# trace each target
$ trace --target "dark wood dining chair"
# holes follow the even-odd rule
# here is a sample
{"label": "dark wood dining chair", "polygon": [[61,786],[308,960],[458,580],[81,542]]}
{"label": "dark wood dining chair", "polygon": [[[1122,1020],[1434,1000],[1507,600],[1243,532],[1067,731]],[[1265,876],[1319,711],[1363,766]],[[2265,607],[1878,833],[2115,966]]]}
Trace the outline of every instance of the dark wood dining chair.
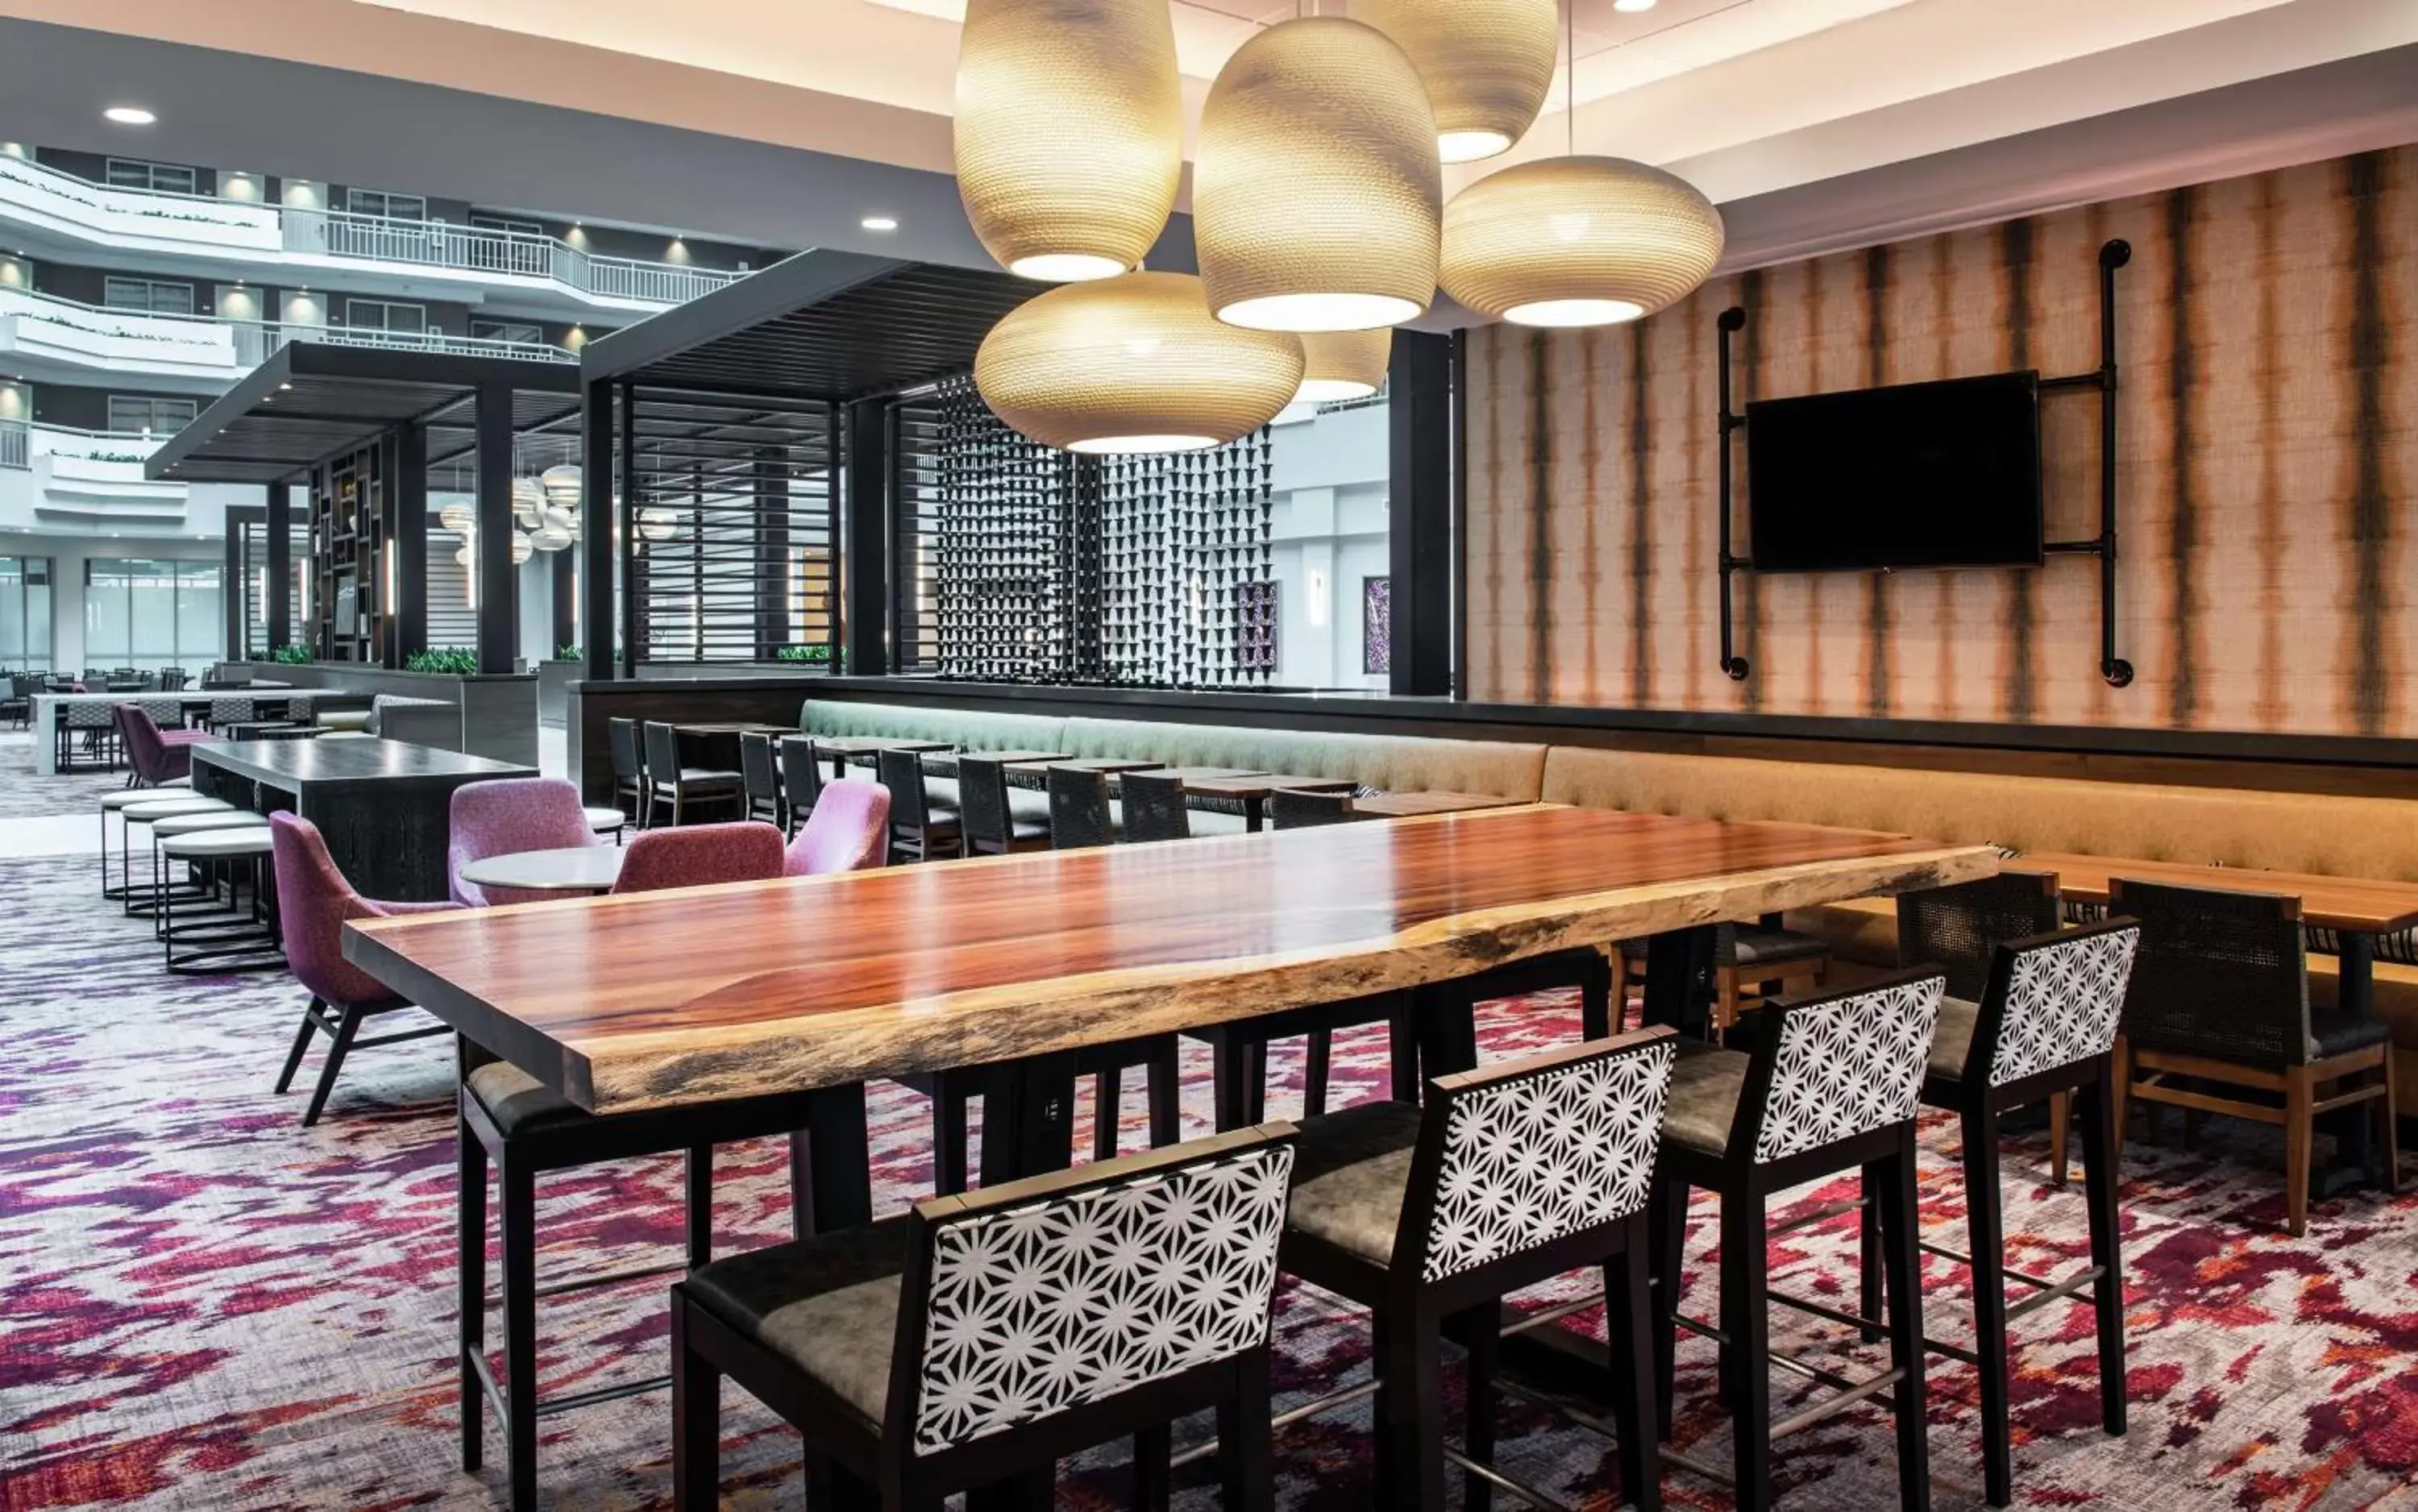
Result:
{"label": "dark wood dining chair", "polygon": [[[1975,1338],[1971,1348],[1925,1338],[1926,1349],[1977,1367],[1985,1498],[1991,1506],[2008,1506],[2012,1497],[2009,1324],[2016,1318],[2088,1289],[2094,1312],[2102,1424],[2110,1436],[2126,1430],[2123,1296],[2113,1130],[2113,1048],[2141,931],[2127,918],[1991,944],[1984,978],[1968,998],[1957,994],[1963,963],[1951,973],[1920,1096],[1923,1104],[1959,1117],[1969,1251],[1962,1253],[1927,1241],[1921,1248],[1970,1270]],[[2056,1282],[2008,1268],[2001,1168],[2001,1120],[2007,1112],[2051,1098],[2081,1101],[2090,1263]],[[2042,892],[2037,877],[2004,873],[1998,878],[1936,892],[1965,894],[1917,907],[1930,935],[1952,953],[1984,928],[2022,919]],[[1862,1216],[1862,1316],[1880,1313],[1882,1239],[1875,1204],[1865,1202]],[[2032,1288],[2032,1295],[2010,1309],[2006,1293],[2010,1278]]]}
{"label": "dark wood dining chair", "polygon": [[[1901,1507],[1927,1511],[1931,1504],[1916,1215],[1916,1122],[1920,1092],[1943,1000],[1944,974],[1934,969],[1892,974],[1860,989],[1770,1004],[1745,1024],[1746,1051],[1682,1042],[1675,1069],[1652,1218],[1657,1302],[1657,1389],[1668,1437],[1676,1331],[1682,1327],[1720,1342],[1722,1395],[1735,1424],[1731,1478],[1738,1512],[1761,1512],[1774,1504],[1773,1442],[1887,1392],[1895,1421]],[[1858,1381],[1829,1370],[1817,1376],[1836,1391],[1777,1426],[1771,1420],[1768,1306],[1778,1300],[1768,1283],[1768,1208],[1774,1195],[1822,1178],[1859,1169],[1879,1221],[1879,1270],[1886,1271],[1887,1322],[1833,1308],[1822,1315],[1889,1338],[1889,1367]],[[1677,1309],[1680,1271],[1692,1189],[1720,1197],[1720,1318],[1716,1324],[1687,1317]],[[1720,1479],[1722,1470],[1670,1450],[1666,1459]]]}
{"label": "dark wood dining chair", "polygon": [[891,1512],[938,1512],[951,1493],[1007,1482],[1020,1506],[1047,1506],[1056,1460],[1123,1436],[1134,1439],[1133,1507],[1165,1507],[1170,1481],[1170,1424],[1193,1411],[1216,1410],[1226,1507],[1268,1512],[1274,1499],[1269,1371],[1270,1316],[1294,1147],[1292,1129],[1259,1128],[922,1203],[905,1214],[715,1262],[673,1288],[673,1505],[686,1512],[720,1505],[720,1382],[727,1376],[803,1433],[810,1507],[879,1504]]}
{"label": "dark wood dining chair", "polygon": [[1189,812],[1181,777],[1137,771],[1123,774],[1121,781],[1124,838],[1128,843],[1190,839]]}
{"label": "dark wood dining chair", "polygon": [[965,852],[970,855],[997,855],[1051,848],[1050,827],[1041,821],[1018,817],[1011,807],[1003,763],[987,757],[960,756],[956,760],[959,813]]}
{"label": "dark wood dining chair", "polygon": [[764,732],[741,732],[739,740],[744,817],[772,823],[788,831],[782,790],[771,737]]}
{"label": "dark wood dining chair", "polygon": [[877,752],[877,771],[881,785],[890,791],[892,802],[891,819],[893,856],[917,862],[958,856],[964,853],[962,819],[957,809],[929,801],[920,753],[887,749]]}
{"label": "dark wood dining chair", "polygon": [[[1449,1461],[1466,1473],[1464,1507],[1488,1508],[1494,1478],[1540,1505],[1558,1505],[1511,1480],[1492,1461],[1501,1383],[1496,1375],[1504,1296],[1577,1268],[1601,1270],[1622,1496],[1646,1512],[1660,1505],[1647,1212],[1674,1067],[1676,1032],[1659,1027],[1514,1060],[1433,1081],[1425,1107],[1376,1102],[1304,1122],[1281,1262],[1286,1272],[1370,1309],[1376,1343],[1378,1481],[1373,1505],[1387,1508],[1441,1508]],[[1469,1351],[1463,1450],[1446,1443],[1440,1342],[1449,1336]],[[1358,1397],[1356,1386],[1290,1413],[1289,1420]]]}
{"label": "dark wood dining chair", "polygon": [[792,835],[808,820],[821,794],[825,778],[811,736],[782,737],[778,745],[787,832]]}
{"label": "dark wood dining chair", "polygon": [[1057,848],[1078,848],[1110,845],[1116,839],[1105,775],[1094,771],[1053,766],[1047,771],[1052,846]]}
{"label": "dark wood dining chair", "polygon": [[[2056,875],[2006,870],[1994,877],[1948,887],[1919,890],[1900,894],[1896,901],[1898,963],[1901,967],[1937,966],[1947,974],[1946,996],[1952,1002],[1979,1002],[1985,993],[1999,945],[2054,933],[2065,923]],[[2069,1096],[2059,1092],[2048,1097],[2052,1184],[2063,1185],[2067,1175],[2071,1111]]]}
{"label": "dark wood dining chair", "polygon": [[685,823],[687,805],[696,802],[721,807],[743,808],[744,801],[742,779],[739,772],[683,765],[678,728],[670,724],[649,721],[641,726],[645,753],[649,819],[651,824],[658,804],[669,802],[671,825]]}
{"label": "dark wood dining chair", "polygon": [[1352,794],[1345,792],[1326,793],[1278,788],[1269,793],[1267,814],[1271,828],[1282,830],[1354,822],[1362,817],[1354,811]]}
{"label": "dark wood dining chair", "polygon": [[631,819],[643,827],[648,821],[646,784],[637,722],[633,718],[616,716],[608,718],[608,743],[617,803],[627,801]]}
{"label": "dark wood dining chair", "polygon": [[[2397,1190],[2397,1128],[2389,1064],[2390,1031],[2381,1021],[2311,1007],[2298,898],[2137,882],[2118,878],[2110,881],[2108,909],[2139,920],[2140,942],[2116,1053],[2116,1135],[2120,1150],[2127,1100],[2282,1125],[2286,1137],[2286,1229],[2296,1237],[2306,1232],[2314,1127],[2319,1116],[2365,1104],[2381,1115],[2387,1190]],[[2223,1094],[2226,1086],[2259,1094],[2259,1100]]]}

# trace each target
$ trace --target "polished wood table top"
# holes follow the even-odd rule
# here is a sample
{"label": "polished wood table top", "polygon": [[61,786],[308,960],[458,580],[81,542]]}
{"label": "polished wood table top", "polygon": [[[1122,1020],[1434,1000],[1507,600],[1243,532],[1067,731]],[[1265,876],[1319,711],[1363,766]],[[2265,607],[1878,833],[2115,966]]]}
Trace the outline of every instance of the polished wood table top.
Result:
{"label": "polished wood table top", "polygon": [[1352,805],[1354,813],[1383,817],[1406,817],[1515,806],[1524,801],[1496,795],[1442,790],[1379,793],[1354,798]]}
{"label": "polished wood table top", "polygon": [[465,863],[460,870],[460,879],[474,885],[528,891],[592,893],[606,892],[617,882],[629,850],[619,845],[595,845],[502,854]]}
{"label": "polished wood table top", "polygon": [[2323,928],[2364,934],[2390,933],[2418,925],[2418,883],[2057,853],[2029,853],[2002,863],[2005,870],[2055,873],[2062,897],[2099,904],[2108,899],[2110,879],[2119,878],[2153,883],[2300,898],[2303,922]]}
{"label": "polished wood table top", "polygon": [[1278,789],[1326,793],[1349,790],[1358,785],[1351,779],[1316,778],[1277,773],[1249,773],[1186,781],[1188,795],[1228,799],[1263,800]]}
{"label": "polished wood table top", "polygon": [[1511,959],[1855,896],[1959,882],[1996,873],[1994,849],[1804,826],[1733,823],[1541,805],[1417,819],[1217,838],[1180,845],[1105,847],[355,924],[345,929],[345,955],[412,1000],[586,1107],[603,1112],[817,1088],[1048,1053],[1454,978]]}
{"label": "polished wood table top", "polygon": [[1163,762],[1152,758],[1084,757],[1025,764],[1058,768],[1110,775],[1132,771],[1156,771],[1165,767]]}
{"label": "polished wood table top", "polygon": [[469,780],[537,777],[534,768],[401,741],[373,739],[272,741],[195,744],[192,758],[258,783],[291,789],[303,786],[353,786],[418,779]]}

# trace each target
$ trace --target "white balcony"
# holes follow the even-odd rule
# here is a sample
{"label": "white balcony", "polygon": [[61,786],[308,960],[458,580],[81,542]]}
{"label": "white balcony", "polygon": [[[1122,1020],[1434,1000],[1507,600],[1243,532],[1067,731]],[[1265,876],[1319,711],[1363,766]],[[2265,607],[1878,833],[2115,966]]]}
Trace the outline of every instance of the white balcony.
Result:
{"label": "white balcony", "polygon": [[74,262],[158,269],[175,267],[197,276],[259,283],[335,283],[365,293],[395,291],[535,314],[618,312],[642,316],[737,280],[743,274],[592,255],[558,238],[432,221],[414,221],[102,186],[20,159],[0,156],[0,224],[11,228],[7,240]]}
{"label": "white balcony", "polygon": [[215,394],[290,341],[305,341],[576,363],[576,353],[550,344],[505,342],[448,335],[161,314],[97,307],[21,290],[0,288],[0,371],[37,381],[91,384],[107,378],[159,390]]}

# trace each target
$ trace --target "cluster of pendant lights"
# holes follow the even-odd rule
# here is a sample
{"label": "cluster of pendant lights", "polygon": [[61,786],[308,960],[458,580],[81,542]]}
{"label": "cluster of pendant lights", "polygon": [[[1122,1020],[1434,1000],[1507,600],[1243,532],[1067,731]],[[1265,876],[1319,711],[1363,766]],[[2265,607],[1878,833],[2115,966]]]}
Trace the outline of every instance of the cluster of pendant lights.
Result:
{"label": "cluster of pendant lights", "polygon": [[[579,528],[578,514],[584,484],[583,469],[574,464],[551,467],[536,477],[515,477],[511,492],[514,525],[510,542],[511,560],[516,565],[528,561],[535,553],[563,551],[576,541]],[[476,514],[469,504],[456,501],[440,510],[440,525],[463,538],[463,544],[455,553],[455,561],[466,569],[471,567],[477,534]]]}
{"label": "cluster of pendant lights", "polygon": [[1234,52],[1203,104],[1194,167],[1193,211],[1200,276],[1136,271],[1173,209],[1181,170],[1182,101],[1169,0],[968,0],[956,84],[956,163],[963,200],[984,247],[1013,273],[1059,283],[1003,318],[982,344],[974,377],[985,402],[1010,425],[1040,442],[1081,452],[1163,451],[1221,445],[1259,428],[1289,403],[1373,394],[1385,378],[1392,328],[1425,313],[1438,285],[1476,313],[1532,326],[1595,326],[1648,315],[1684,297],[1708,277],[1723,245],[1719,212],[1685,181],[1640,162],[1574,154],[1499,171],[1444,203],[1441,165],[1505,152],[1536,122],[1556,70],[1557,0],[1352,0],[1353,18],[1311,14],[1266,27]]}

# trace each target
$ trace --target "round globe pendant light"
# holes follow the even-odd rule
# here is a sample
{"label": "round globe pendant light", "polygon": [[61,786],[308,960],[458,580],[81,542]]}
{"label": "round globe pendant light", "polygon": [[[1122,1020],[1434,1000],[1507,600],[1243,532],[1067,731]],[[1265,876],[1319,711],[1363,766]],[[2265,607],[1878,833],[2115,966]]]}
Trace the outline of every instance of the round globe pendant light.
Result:
{"label": "round globe pendant light", "polygon": [[467,533],[475,529],[475,514],[470,505],[457,501],[444,505],[439,512],[440,524],[447,530],[458,533]]}
{"label": "round globe pendant light", "polygon": [[955,100],[955,166],[964,206],[985,249],[1013,273],[1044,281],[1069,282],[1111,277],[1138,266],[1158,237],[1175,204],[1182,161],[1183,102],[1168,0],[968,0],[961,37]]}
{"label": "round globe pendant light", "polygon": [[1392,343],[1392,329],[1382,328],[1372,331],[1303,334],[1301,340],[1306,360],[1304,376],[1294,398],[1296,403],[1326,403],[1360,398],[1376,393],[1386,379]]}
{"label": "round globe pendant light", "polygon": [[1435,117],[1417,72],[1400,48],[1373,27],[1339,17],[1310,17],[1278,23],[1244,42],[1219,72],[1203,107],[1195,163],[1193,207],[1197,253],[1211,309],[1225,323],[1258,329],[1303,332],[1362,330],[1399,324],[1424,313],[1433,298],[1442,195]]}
{"label": "round globe pendant light", "polygon": [[546,468],[537,479],[547,508],[562,511],[576,511],[581,501],[584,486],[584,469],[578,466],[566,464]]}
{"label": "round globe pendant light", "polygon": [[1446,163],[1491,158],[1507,149],[1535,123],[1550,90],[1557,61],[1557,19],[1554,0],[1354,0],[1353,15],[1384,32],[1401,48],[1423,78],[1436,119],[1440,158]]}
{"label": "round globe pendant light", "polygon": [[1144,272],[1049,290],[1004,316],[987,336],[977,355],[973,375],[983,401],[1009,426],[1045,445],[1088,453],[1156,452],[1207,448],[1234,440],[1264,425],[1293,397],[1304,373],[1303,345],[1293,334],[1237,328],[1210,315],[1199,279],[1185,274]]}
{"label": "round globe pendant light", "polygon": [[1481,179],[1458,194],[1445,210],[1441,282],[1447,294],[1473,311],[1517,324],[1543,327],[1594,326],[1630,320],[1660,311],[1692,292],[1709,276],[1723,249],[1723,225],[1718,210],[1693,186],[1662,170],[1630,160],[1600,157],[1570,157],[1522,163]]}

